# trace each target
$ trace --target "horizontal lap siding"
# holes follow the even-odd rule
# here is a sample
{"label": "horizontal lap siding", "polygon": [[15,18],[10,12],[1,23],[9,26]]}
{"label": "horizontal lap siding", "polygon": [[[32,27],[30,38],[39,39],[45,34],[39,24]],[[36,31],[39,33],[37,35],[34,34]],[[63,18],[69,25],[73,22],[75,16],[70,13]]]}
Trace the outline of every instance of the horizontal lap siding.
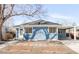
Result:
{"label": "horizontal lap siding", "polygon": [[58,39],[58,34],[56,33],[50,33],[49,35],[49,39],[53,39],[51,40],[55,39]]}
{"label": "horizontal lap siding", "polygon": [[48,34],[48,28],[46,27],[34,27],[33,30],[32,35],[33,33],[33,35],[32,39],[35,40],[46,40],[46,34]]}
{"label": "horizontal lap siding", "polygon": [[55,33],[49,33],[48,31],[48,27],[33,27],[32,29],[32,33],[31,36],[28,32],[27,35],[28,33],[28,38],[34,40],[45,40],[49,39],[53,40],[54,39],[58,39],[58,35],[55,31]]}

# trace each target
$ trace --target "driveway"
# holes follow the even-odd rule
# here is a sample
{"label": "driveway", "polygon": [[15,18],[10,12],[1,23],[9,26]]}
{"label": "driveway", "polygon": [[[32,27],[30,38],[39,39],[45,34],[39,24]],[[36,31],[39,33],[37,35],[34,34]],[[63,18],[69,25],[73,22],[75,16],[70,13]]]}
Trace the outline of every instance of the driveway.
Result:
{"label": "driveway", "polygon": [[78,53],[79,53],[79,40],[61,40],[62,43],[71,49]]}

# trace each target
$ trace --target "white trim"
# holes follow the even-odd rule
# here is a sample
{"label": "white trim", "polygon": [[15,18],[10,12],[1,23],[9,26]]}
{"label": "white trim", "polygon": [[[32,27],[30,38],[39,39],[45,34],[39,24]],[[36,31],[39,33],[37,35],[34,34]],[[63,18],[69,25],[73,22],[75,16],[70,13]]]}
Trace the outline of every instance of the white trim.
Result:
{"label": "white trim", "polygon": [[24,26],[23,29],[23,33],[21,34],[24,34]]}
{"label": "white trim", "polygon": [[15,28],[20,27],[57,27],[61,29],[73,28],[75,27],[71,26],[67,26],[57,25],[42,25],[44,24],[38,25],[30,25],[26,24],[28,25],[24,25],[20,26],[22,25],[16,26],[15,27]]}
{"label": "white trim", "polygon": [[17,34],[17,27],[16,30],[16,39],[18,39]]}
{"label": "white trim", "polygon": [[19,34],[18,32],[18,38],[20,38],[20,26],[19,28],[19,32],[18,30]]}
{"label": "white trim", "polygon": [[[19,39],[19,29],[21,27],[16,27],[15,26],[16,32],[17,35],[16,36],[16,39]],[[18,34],[17,33],[17,28],[18,28]],[[18,38],[17,36],[18,35]]]}
{"label": "white trim", "polygon": [[32,35],[33,33],[33,26],[32,28]]}
{"label": "white trim", "polygon": [[76,27],[74,25],[74,40],[76,40]]}
{"label": "white trim", "polygon": [[48,34],[49,32],[49,26],[48,28]]}
{"label": "white trim", "polygon": [[24,27],[62,27],[59,25],[24,25]]}
{"label": "white trim", "polygon": [[57,39],[58,41],[58,28],[56,26],[56,29]]}

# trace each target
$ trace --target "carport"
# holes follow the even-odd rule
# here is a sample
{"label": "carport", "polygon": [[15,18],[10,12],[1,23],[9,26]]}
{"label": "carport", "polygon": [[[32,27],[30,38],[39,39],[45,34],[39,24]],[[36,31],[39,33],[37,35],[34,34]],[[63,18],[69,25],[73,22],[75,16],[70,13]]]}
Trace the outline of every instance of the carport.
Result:
{"label": "carport", "polygon": [[[77,37],[77,27],[75,26],[63,26],[59,28],[58,31],[59,35],[62,37],[58,39],[72,39],[71,36],[72,34],[73,36],[73,40],[77,40],[76,35]],[[60,34],[61,34],[62,35],[60,35]]]}

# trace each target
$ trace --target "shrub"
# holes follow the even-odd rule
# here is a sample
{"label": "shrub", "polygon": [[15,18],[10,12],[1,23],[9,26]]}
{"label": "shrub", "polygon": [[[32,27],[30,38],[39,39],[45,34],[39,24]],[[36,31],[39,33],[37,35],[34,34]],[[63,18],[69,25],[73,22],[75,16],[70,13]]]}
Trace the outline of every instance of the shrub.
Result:
{"label": "shrub", "polygon": [[3,40],[6,41],[12,40],[15,36],[15,33],[13,32],[8,32],[3,35]]}

